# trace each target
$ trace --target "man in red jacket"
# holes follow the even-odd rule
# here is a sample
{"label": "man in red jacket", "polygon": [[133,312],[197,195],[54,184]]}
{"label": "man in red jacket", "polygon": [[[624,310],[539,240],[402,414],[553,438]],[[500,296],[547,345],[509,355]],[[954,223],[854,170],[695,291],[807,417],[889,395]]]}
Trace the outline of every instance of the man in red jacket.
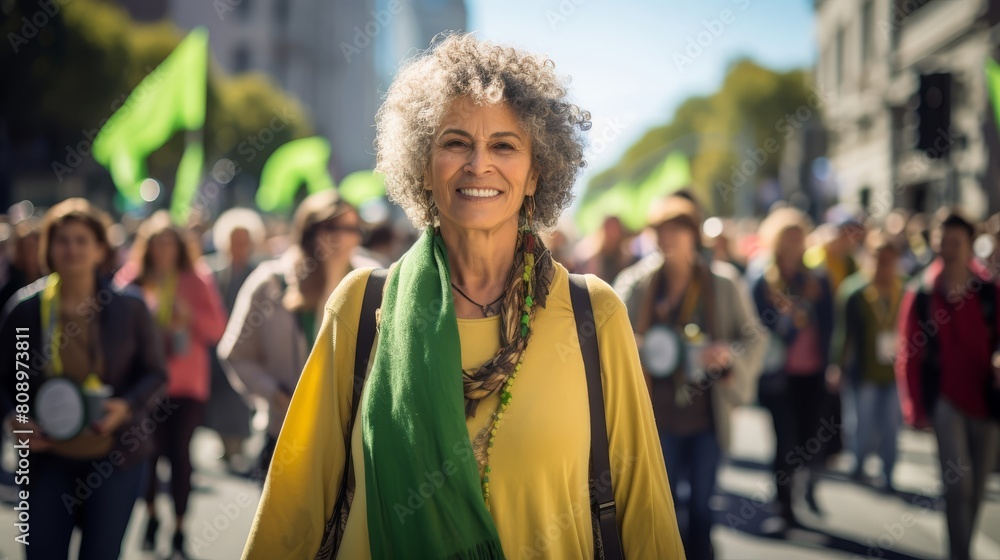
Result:
{"label": "man in red jacket", "polygon": [[939,255],[908,289],[901,306],[898,331],[900,335],[895,366],[902,412],[906,423],[918,428],[933,426],[938,443],[950,546],[950,558],[957,560],[969,559],[973,532],[987,477],[992,470],[1000,445],[1000,425],[997,421],[995,399],[1000,389],[1000,375],[993,366],[993,357],[998,348],[998,287],[990,270],[974,260],[972,248],[976,227],[955,211],[944,211],[933,238]]}

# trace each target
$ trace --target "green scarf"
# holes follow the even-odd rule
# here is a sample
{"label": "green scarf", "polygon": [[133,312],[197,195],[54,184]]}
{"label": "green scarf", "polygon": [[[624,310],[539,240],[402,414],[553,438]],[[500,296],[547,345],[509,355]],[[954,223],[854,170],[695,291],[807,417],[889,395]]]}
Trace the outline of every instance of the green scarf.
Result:
{"label": "green scarf", "polygon": [[467,431],[458,327],[451,290],[448,261],[443,240],[430,228],[402,259],[387,280],[379,322],[379,341],[362,406],[362,423],[370,549],[373,558],[466,559],[504,559],[495,525],[484,503],[477,465]]}

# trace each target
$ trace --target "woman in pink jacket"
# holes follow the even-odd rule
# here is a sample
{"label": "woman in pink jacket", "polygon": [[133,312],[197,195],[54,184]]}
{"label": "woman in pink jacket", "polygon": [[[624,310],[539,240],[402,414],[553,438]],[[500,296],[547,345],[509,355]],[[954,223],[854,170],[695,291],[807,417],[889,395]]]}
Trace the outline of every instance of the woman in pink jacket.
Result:
{"label": "woman in pink jacket", "polygon": [[[192,469],[189,448],[194,429],[201,424],[210,390],[210,364],[208,351],[221,337],[227,321],[217,290],[210,279],[198,274],[183,231],[172,225],[168,214],[164,210],[155,213],[140,226],[132,253],[131,262],[120,271],[116,280],[120,285],[130,285],[141,292],[160,329],[168,362],[169,374],[167,392],[172,412],[153,434],[158,446],[158,456],[165,456],[171,464],[171,489],[176,517],[173,539],[173,552],[185,558],[183,522],[191,489]],[[149,517],[143,548],[147,550],[155,549],[158,524],[154,506],[156,491],[159,484],[154,463],[146,494]]]}

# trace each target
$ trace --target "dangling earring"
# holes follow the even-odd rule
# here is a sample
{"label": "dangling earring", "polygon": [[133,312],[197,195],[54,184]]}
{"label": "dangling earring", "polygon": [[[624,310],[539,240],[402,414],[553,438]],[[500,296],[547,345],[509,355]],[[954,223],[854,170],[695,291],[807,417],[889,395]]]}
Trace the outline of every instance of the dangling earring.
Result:
{"label": "dangling earring", "polygon": [[530,231],[533,229],[533,215],[535,208],[535,201],[533,196],[530,195],[525,197],[523,205],[525,222],[523,230]]}

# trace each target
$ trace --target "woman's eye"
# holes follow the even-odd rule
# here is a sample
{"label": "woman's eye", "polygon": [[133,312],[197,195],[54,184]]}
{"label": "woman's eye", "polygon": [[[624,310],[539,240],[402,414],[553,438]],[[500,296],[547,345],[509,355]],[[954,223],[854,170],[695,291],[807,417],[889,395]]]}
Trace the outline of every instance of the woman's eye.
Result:
{"label": "woman's eye", "polygon": [[467,144],[460,140],[450,140],[445,143],[445,147],[450,148],[463,148],[467,146]]}
{"label": "woman's eye", "polygon": [[508,143],[501,143],[494,145],[495,149],[502,150],[513,150],[514,146]]}

